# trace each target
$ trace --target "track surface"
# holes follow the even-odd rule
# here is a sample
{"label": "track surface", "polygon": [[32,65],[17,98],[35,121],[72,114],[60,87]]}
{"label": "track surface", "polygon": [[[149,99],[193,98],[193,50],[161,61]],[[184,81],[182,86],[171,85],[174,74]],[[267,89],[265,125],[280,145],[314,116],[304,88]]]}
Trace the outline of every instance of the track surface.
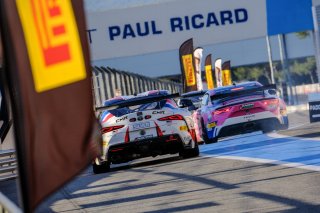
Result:
{"label": "track surface", "polygon": [[[59,212],[320,212],[320,123],[309,124],[307,112],[298,112],[290,115],[290,129],[265,135],[259,132],[229,138],[225,138],[214,144],[200,146],[201,156],[197,158],[187,159],[181,159],[175,155],[144,159],[127,164],[119,165],[113,168],[111,172],[106,174],[94,175],[89,168],[45,202],[38,208],[36,212],[46,212],[50,211]],[[16,192],[15,181],[0,183],[0,190],[16,202]]]}

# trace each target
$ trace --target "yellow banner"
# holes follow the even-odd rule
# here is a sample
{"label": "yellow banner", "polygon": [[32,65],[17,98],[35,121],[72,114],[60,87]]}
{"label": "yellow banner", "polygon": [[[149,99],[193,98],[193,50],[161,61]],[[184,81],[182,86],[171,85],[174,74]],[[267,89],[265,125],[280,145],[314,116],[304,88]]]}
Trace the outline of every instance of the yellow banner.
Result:
{"label": "yellow banner", "polygon": [[41,92],[49,90],[76,82],[86,78],[86,72],[83,54],[74,14],[70,0],[63,0],[57,1],[51,0],[16,0],[19,14],[25,37],[36,91]]}
{"label": "yellow banner", "polygon": [[197,83],[196,82],[195,76],[193,63],[192,58],[192,54],[187,54],[189,55],[183,55],[182,58],[184,70],[185,73],[186,83],[187,86],[193,86]]}
{"label": "yellow banner", "polygon": [[223,86],[225,86],[232,85],[232,81],[231,72],[230,70],[223,70],[222,73],[222,80]]}
{"label": "yellow banner", "polygon": [[205,66],[206,75],[207,85],[207,86],[209,90],[214,88],[214,83],[212,75],[212,65],[209,65]]}

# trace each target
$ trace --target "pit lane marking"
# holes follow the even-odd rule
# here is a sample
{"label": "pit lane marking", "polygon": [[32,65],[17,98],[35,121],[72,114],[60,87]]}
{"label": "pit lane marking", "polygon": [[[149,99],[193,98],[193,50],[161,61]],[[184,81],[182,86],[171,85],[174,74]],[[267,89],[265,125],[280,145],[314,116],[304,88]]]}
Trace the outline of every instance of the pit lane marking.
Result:
{"label": "pit lane marking", "polygon": [[238,137],[226,138],[214,144],[202,145],[200,148],[201,156],[236,160],[249,161],[259,163],[268,163],[290,167],[305,169],[315,171],[320,171],[320,139],[314,139],[291,137],[279,134],[275,132],[267,134],[260,134],[256,132],[256,133],[245,135]]}

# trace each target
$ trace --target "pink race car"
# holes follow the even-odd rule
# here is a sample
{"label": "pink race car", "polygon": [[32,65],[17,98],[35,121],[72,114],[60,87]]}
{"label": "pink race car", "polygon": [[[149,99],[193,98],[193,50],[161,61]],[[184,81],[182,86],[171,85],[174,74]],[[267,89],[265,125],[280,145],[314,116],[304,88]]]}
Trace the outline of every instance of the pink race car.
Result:
{"label": "pink race car", "polygon": [[194,122],[195,130],[197,141],[199,144],[203,144],[204,142],[202,136],[202,130],[200,124],[200,111],[201,103],[203,95],[208,91],[206,90],[203,90],[199,91],[195,91],[189,92],[182,94],[180,100],[179,98],[178,103],[179,107],[183,108],[187,108],[192,114],[192,118]]}
{"label": "pink race car", "polygon": [[218,141],[218,138],[261,130],[264,132],[269,132],[275,130],[287,129],[289,124],[288,117],[286,110],[286,103],[277,95],[276,86],[272,85],[263,86],[257,82],[245,82],[247,83],[235,84],[231,86],[220,87],[206,92],[202,99],[201,107],[199,111],[200,123],[199,127],[202,131],[202,137],[205,143],[213,143]]}

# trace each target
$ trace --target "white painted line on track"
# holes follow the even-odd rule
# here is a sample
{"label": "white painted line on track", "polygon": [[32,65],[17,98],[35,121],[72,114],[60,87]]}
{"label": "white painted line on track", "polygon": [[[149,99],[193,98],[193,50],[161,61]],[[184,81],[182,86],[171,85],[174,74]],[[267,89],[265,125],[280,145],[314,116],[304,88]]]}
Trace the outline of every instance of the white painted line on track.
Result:
{"label": "white painted line on track", "polygon": [[[267,134],[262,134],[261,132],[257,132],[225,138],[216,144],[206,144],[200,147],[201,152],[201,156],[206,157],[235,160],[248,161],[259,163],[264,163],[280,165],[287,167],[303,169],[314,171],[320,171],[320,148],[320,138],[307,138],[293,137],[285,135],[280,135],[282,134],[275,131]],[[307,124],[307,123],[295,125],[295,128]],[[276,143],[272,143],[274,139]]]}
{"label": "white painted line on track", "polygon": [[201,154],[202,157],[212,157],[220,159],[238,160],[242,161],[246,161],[258,163],[266,163],[284,166],[286,167],[303,169],[308,170],[316,171],[320,171],[320,166],[304,165],[306,164],[296,163],[290,163],[281,161],[265,159],[255,158],[246,157],[230,156],[225,156],[206,154]]}
{"label": "white painted line on track", "polygon": [[293,126],[289,127],[288,130],[294,129],[305,125],[310,123],[307,123],[309,122],[305,123]]}

